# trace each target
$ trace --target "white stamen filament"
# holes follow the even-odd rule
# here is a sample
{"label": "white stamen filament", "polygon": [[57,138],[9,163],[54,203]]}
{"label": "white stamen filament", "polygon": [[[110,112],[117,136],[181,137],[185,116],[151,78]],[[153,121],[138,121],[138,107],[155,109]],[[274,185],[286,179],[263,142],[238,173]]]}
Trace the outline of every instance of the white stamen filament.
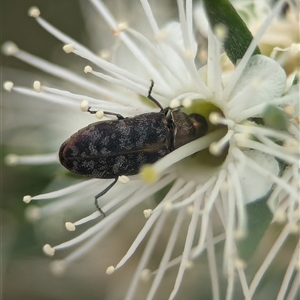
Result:
{"label": "white stamen filament", "polygon": [[238,259],[236,259],[236,267],[239,277],[241,285],[243,290],[243,294],[246,295],[247,295],[249,290],[247,282],[247,280],[245,272],[245,263],[242,261]]}
{"label": "white stamen filament", "polygon": [[[218,175],[218,178],[210,193],[203,210],[201,214],[202,216],[200,233],[199,234],[199,240],[197,246],[195,247],[193,255],[196,256],[200,255],[204,249],[205,241],[206,236],[209,222],[210,215],[212,208],[212,207],[216,200],[226,177],[226,172],[225,170],[221,170]],[[204,200],[206,195],[201,195],[201,196]]]}
{"label": "white stamen filament", "polygon": [[268,268],[280,249],[284,243],[289,234],[289,231],[288,226],[285,226],[281,233],[266,256],[258,271],[256,273],[250,285],[249,290],[248,297],[244,299],[247,300],[251,300],[253,296],[256,289],[261,281],[262,278]]}
{"label": "white stamen filament", "polygon": [[171,300],[172,298],[173,300],[176,295],[182,282],[184,273],[186,268],[186,264],[189,259],[195,235],[196,229],[197,231],[197,226],[199,219],[199,212],[201,203],[201,199],[197,199],[194,201],[194,205],[195,209],[192,215],[192,216],[188,229],[185,243],[181,261],[178,272],[175,282],[173,290],[169,298]]}
{"label": "white stamen filament", "polygon": [[220,58],[219,59],[220,53],[220,44],[215,37],[212,32],[210,28],[208,27],[208,46],[207,69],[207,84],[209,88],[214,94],[214,99],[217,103],[221,103],[221,102],[223,98],[223,93],[221,77],[221,66],[219,62]]}
{"label": "white stamen filament", "polygon": [[235,126],[235,122],[230,119],[228,119],[224,117],[218,112],[211,112],[209,115],[209,120],[212,124],[217,125],[224,125],[230,127],[228,128],[233,128]]}
{"label": "white stamen filament", "polygon": [[[168,88],[166,84],[164,79],[155,67],[148,59],[138,46],[135,45],[132,40],[130,40],[127,34],[123,32],[119,32],[118,36],[119,36],[120,40],[123,42],[136,58],[141,66],[143,66],[145,70],[147,70],[148,74],[150,74],[150,78],[152,79],[165,89],[166,88]],[[95,7],[102,16],[107,23],[111,28],[112,30],[116,30],[118,24],[110,13],[106,8],[101,1],[91,0],[90,1]]]}
{"label": "white stamen filament", "polygon": [[211,144],[209,147],[209,152],[213,155],[218,156],[222,154],[225,147],[228,146],[229,142],[231,139],[234,133],[234,131],[232,130],[228,130],[228,131],[226,134],[226,135],[216,142],[211,143]]}
{"label": "white stamen filament", "polygon": [[91,185],[96,183],[96,181],[99,185],[99,180],[95,179],[90,179],[67,187],[53,192],[42,194],[32,197],[32,200],[43,200],[52,199],[68,195],[68,194],[76,192]]}
{"label": "white stamen filament", "polygon": [[74,102],[74,105],[78,106],[78,103],[82,102],[83,99],[89,103],[94,106],[100,107],[104,110],[119,111],[117,112],[124,113],[136,114],[140,113],[149,112],[149,107],[148,107],[142,103],[139,103],[140,110],[132,105],[132,99],[125,97],[118,105],[118,101],[110,102],[96,98],[90,97],[82,94],[72,93],[68,91],[62,90],[55,88],[51,88],[41,85],[40,88],[43,92],[47,93],[46,99],[53,99],[53,103],[57,99],[57,95],[63,97],[58,99],[64,99],[68,101]]}
{"label": "white stamen filament", "polygon": [[257,134],[263,136],[265,136],[283,141],[287,140],[291,140],[296,143],[298,143],[298,140],[294,138],[289,134],[282,131],[275,130],[275,129],[258,126],[251,126],[247,125],[235,124],[234,128],[236,133],[237,132],[251,134],[255,135]]}
{"label": "white stamen filament", "polygon": [[[162,63],[165,67],[175,78],[174,78],[177,82],[178,85],[179,83],[182,87],[183,86],[181,73],[180,75],[174,63],[173,65],[169,60],[164,59],[165,55],[167,55],[166,51],[159,42],[155,47],[153,43],[151,42],[144,36],[138,32],[130,28],[126,30],[129,33],[139,41],[144,44],[145,49],[146,49],[150,50],[160,63]],[[168,87],[165,91],[164,92],[165,96],[172,93],[172,91],[169,87],[173,85],[173,84],[166,76],[166,83]]]}
{"label": "white stamen filament", "polygon": [[212,93],[208,88],[204,82],[200,77],[197,70],[193,59],[191,59],[189,55],[186,55],[186,52],[183,52],[182,48],[170,38],[165,40],[172,48],[184,64],[187,70],[190,77],[190,78],[197,87],[197,92],[200,92],[205,93],[206,97],[204,98],[210,98],[212,97]]}
{"label": "white stamen filament", "polygon": [[55,96],[54,95],[43,92],[41,92],[37,93],[35,90],[26,88],[26,87],[15,86],[11,89],[15,92],[32,97],[58,104],[66,106],[75,107],[79,106],[78,105],[75,101],[67,99],[63,97]]}
{"label": "white stamen filament", "polygon": [[101,222],[90,228],[80,235],[70,240],[59,245],[52,247],[56,250],[59,250],[71,247],[81,242],[90,238],[89,243],[85,242],[68,256],[63,261],[69,263],[77,258],[81,256],[90,249],[90,245],[92,245],[101,239],[108,231],[112,229],[119,220],[122,217],[135,206],[142,202],[153,193],[153,190],[156,191],[160,190],[163,187],[174,180],[174,174],[169,174],[171,175],[166,176],[159,182],[151,186],[147,185],[142,188],[138,187],[139,193],[132,196],[129,201],[126,201],[123,206],[122,210],[117,210],[113,212],[109,215],[104,218]]}
{"label": "white stamen filament", "polygon": [[[18,50],[13,56],[47,73],[72,83],[76,86],[80,86],[85,90],[93,91],[108,98],[112,98],[117,101],[122,103],[123,97],[129,97],[125,95],[121,95],[110,88],[106,88],[102,85],[97,84],[92,82],[92,81],[85,78],[76,74],[69,70],[49,62],[26,52],[22,50],[18,49]],[[11,43],[10,41],[5,43]],[[4,52],[3,47],[2,50]]]}
{"label": "white stamen filament", "polygon": [[214,240],[212,228],[212,224],[209,224],[207,232],[206,244],[207,250],[208,263],[209,267],[209,272],[211,280],[212,288],[212,295],[214,300],[220,300],[220,290],[218,278],[218,271],[216,257],[214,244]]}
{"label": "white stamen filament", "polygon": [[[286,147],[279,145],[273,141],[273,140],[261,135],[256,135],[256,138],[260,141],[266,146],[275,150],[282,153],[282,155],[300,154],[300,148],[298,147]],[[296,145],[296,141],[294,146],[300,146],[300,144],[298,145]],[[290,141],[292,141],[291,139]]]}
{"label": "white stamen filament", "polygon": [[215,176],[211,178],[202,186],[198,187],[197,187],[196,191],[193,193],[187,198],[175,204],[174,205],[174,209],[177,209],[188,206],[191,203],[197,199],[201,194],[205,194],[212,186],[215,182],[216,181],[216,177]]}
{"label": "white stamen filament", "polygon": [[148,241],[142,256],[136,269],[131,282],[128,290],[126,294],[125,299],[126,300],[132,299],[133,296],[139,281],[140,275],[142,271],[145,267],[151,255],[158,238],[168,215],[169,214],[165,213],[158,220],[155,224],[154,228]]}
{"label": "white stamen filament", "polygon": [[[148,92],[150,85],[150,80],[148,81],[137,76],[122,68],[118,67],[114,64],[102,59],[89,51],[75,48],[72,52],[83,58],[104,69],[114,77],[119,78],[123,85],[125,86],[129,83],[136,88],[140,86],[144,86],[144,89],[141,89],[139,93],[146,96]],[[90,72],[96,76],[106,78],[104,79],[112,77],[98,72],[94,72],[90,66],[87,66],[90,68],[85,68],[86,73]],[[159,91],[160,87],[160,82],[156,82],[155,89]],[[112,81],[114,78],[109,79]],[[131,89],[130,85],[128,88]]]}
{"label": "white stamen filament", "polygon": [[[260,116],[262,113],[270,104],[265,102],[265,103],[258,104],[249,108],[243,109],[244,110],[239,109],[235,109],[235,113],[230,117],[234,118],[235,122],[238,123],[243,121],[254,116]],[[291,100],[295,99],[295,95],[296,94],[293,93],[286,95],[277,99],[272,99],[272,105],[279,105],[287,103],[289,104]],[[232,114],[233,110],[231,110]]]}
{"label": "white stamen filament", "polygon": [[155,213],[155,215],[152,211],[151,218],[149,218],[144,226],[140,231],[134,242],[131,245],[131,246],[127,252],[117,265],[116,269],[121,267],[133,254],[134,253],[141,242],[152,227],[152,226],[160,215],[162,211],[158,209],[159,207],[163,207],[166,202],[168,202],[169,198],[173,195],[185,184],[184,180],[180,179],[178,179],[173,185],[166,196],[165,197],[159,204],[155,209],[159,212]]}
{"label": "white stamen filament", "polygon": [[158,268],[158,271],[153,282],[150,290],[147,296],[146,300],[152,300],[158,288],[166,270],[167,270],[167,265],[170,260],[171,255],[178,237],[181,225],[184,219],[185,215],[185,210],[181,209],[178,214],[173,227],[166,247]]}
{"label": "white stamen filament", "polygon": [[[228,213],[225,227],[226,237],[223,255],[223,269],[225,274],[230,278],[234,272],[234,261],[235,253],[236,249],[234,241],[234,232],[236,215],[235,214],[235,200],[234,191],[231,186],[232,185],[229,175],[227,178],[227,182],[224,182],[226,187],[225,186],[226,191],[222,194],[222,198],[223,206],[226,207],[227,205],[227,211]],[[227,299],[231,299],[230,288],[227,292]],[[229,165],[228,168],[229,170]]]}
{"label": "white stamen filament", "polygon": [[298,293],[299,295],[299,285],[300,277],[300,273],[298,270],[297,272],[290,287],[289,293],[288,294],[286,298],[286,300],[291,300],[296,299],[297,295]]}
{"label": "white stamen filament", "polygon": [[292,280],[293,274],[295,272],[297,263],[299,261],[300,253],[300,243],[298,242],[296,246],[288,266],[285,273],[284,278],[283,280],[276,300],[284,300],[285,294],[288,292],[289,286]]}
{"label": "white stamen filament", "polygon": [[[71,193],[66,195],[62,198],[57,201],[52,201],[44,205],[39,207],[39,211],[40,217],[46,217],[70,208],[75,205],[76,205],[80,202],[88,200],[93,201],[93,199],[95,195],[93,189],[85,188],[86,189],[78,190],[76,194]],[[28,210],[32,209],[28,206]]]}
{"label": "white stamen filament", "polygon": [[239,238],[240,238],[244,237],[247,233],[247,215],[245,210],[245,206],[243,194],[241,189],[241,185],[239,176],[239,172],[238,167],[237,167],[232,163],[231,162],[228,166],[228,170],[231,178],[232,188],[234,191],[234,199],[235,205],[237,208],[237,221],[236,232],[235,236]]}
{"label": "white stamen filament", "polygon": [[[112,83],[113,85],[117,85],[125,87],[132,91],[136,92],[138,94],[146,96],[148,92],[147,88],[144,87],[150,86],[150,81],[142,80],[144,81],[140,83],[139,84],[135,78],[131,79],[133,77],[126,74],[121,74],[124,73],[122,69],[112,72],[114,71],[108,69],[107,67],[106,71],[107,71],[113,75],[114,76],[106,75],[106,74],[94,71],[90,68],[88,70],[86,66],[85,71],[105,80],[106,81]],[[84,53],[75,50],[74,53],[75,53],[79,56],[89,59]],[[111,64],[111,66],[116,66],[113,64]],[[95,60],[92,61],[95,63]]]}
{"label": "white stamen filament", "polygon": [[[192,248],[191,253],[190,259],[193,260],[194,260],[202,254],[205,249],[206,249],[207,245],[205,242],[201,251],[197,248],[197,246]],[[167,264],[166,269],[166,270],[171,268],[181,263],[182,255],[179,256],[173,259]],[[215,237],[214,236],[213,243],[216,244],[225,240],[225,234],[222,234]],[[153,275],[157,274],[159,270],[156,270],[152,272]]]}
{"label": "white stamen filament", "polygon": [[169,166],[173,165],[179,161],[197,152],[206,148],[213,142],[224,136],[224,129],[219,129],[202,137],[183,146],[177,149],[161,159],[157,162],[150,166],[159,174],[166,170]]}
{"label": "white stamen filament", "polygon": [[283,160],[290,164],[299,163],[299,160],[295,157],[294,157],[289,154],[284,153],[258,142],[249,139],[245,136],[237,135],[235,135],[235,138],[239,147],[244,147],[257,150],[264,153],[274,156]]}
{"label": "white stamen filament", "polygon": [[[172,203],[172,207],[174,210],[175,206],[177,208],[182,208],[180,207],[185,206],[187,205],[182,205],[182,201],[181,196],[183,196],[184,195],[195,187],[195,183],[193,182],[188,182],[186,185],[179,189],[178,187],[178,191],[172,195],[173,196],[168,195],[168,202],[171,203]],[[158,205],[153,211],[152,213],[159,211],[165,207]],[[182,179],[182,184],[184,184],[184,182]],[[176,204],[175,202],[176,200]]]}
{"label": "white stamen filament", "polygon": [[41,165],[57,163],[57,153],[48,153],[50,154],[36,155],[25,155],[21,156],[13,154],[10,154],[5,157],[5,163],[9,165]]}
{"label": "white stamen filament", "polygon": [[143,9],[145,13],[149,23],[153,31],[154,35],[156,35],[159,31],[159,30],[158,26],[154,17],[148,1],[146,0],[142,0],[140,1],[143,7]]}
{"label": "white stamen filament", "polygon": [[84,224],[93,220],[101,216],[101,213],[98,211],[97,211],[93,213],[92,214],[81,219],[73,223],[76,227],[80,225]]}

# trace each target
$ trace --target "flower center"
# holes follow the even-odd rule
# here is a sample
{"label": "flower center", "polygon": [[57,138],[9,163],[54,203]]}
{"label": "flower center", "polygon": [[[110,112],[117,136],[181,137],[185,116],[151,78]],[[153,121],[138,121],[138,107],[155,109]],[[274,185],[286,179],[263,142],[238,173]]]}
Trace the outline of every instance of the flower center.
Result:
{"label": "flower center", "polygon": [[182,110],[188,115],[194,113],[200,114],[206,118],[208,125],[208,130],[206,136],[218,130],[225,130],[222,136],[216,140],[212,139],[210,144],[212,147],[215,143],[219,150],[217,154],[212,151],[211,147],[207,147],[204,149],[180,161],[176,166],[179,174],[183,174],[184,177],[189,176],[189,180],[192,175],[193,179],[197,178],[206,177],[213,173],[222,165],[225,160],[228,153],[229,146],[228,142],[222,144],[221,139],[226,135],[227,131],[227,126],[218,124],[213,124],[210,120],[210,115],[214,113],[221,116],[225,116],[224,115],[220,108],[209,102],[199,100],[193,101],[192,105]]}

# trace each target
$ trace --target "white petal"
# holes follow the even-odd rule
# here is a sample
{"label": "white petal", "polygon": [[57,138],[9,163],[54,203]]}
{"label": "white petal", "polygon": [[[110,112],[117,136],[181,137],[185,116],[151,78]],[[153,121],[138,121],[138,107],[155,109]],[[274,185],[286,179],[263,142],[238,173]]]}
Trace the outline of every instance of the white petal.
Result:
{"label": "white petal", "polygon": [[227,116],[231,117],[246,109],[253,107],[259,104],[267,103],[281,96],[284,92],[286,79],[286,74],[279,64],[273,60],[263,55],[254,55],[249,61],[231,94],[231,99],[228,105],[230,109]]}
{"label": "white petal", "polygon": [[[244,199],[245,204],[252,202],[266,195],[271,189],[274,182],[270,179],[264,175],[260,174],[257,172],[251,169],[245,165],[239,172],[239,177],[242,188]],[[275,175],[279,175],[279,165],[277,161],[273,156],[254,150],[243,151],[243,154],[252,159],[263,168],[271,173]]]}

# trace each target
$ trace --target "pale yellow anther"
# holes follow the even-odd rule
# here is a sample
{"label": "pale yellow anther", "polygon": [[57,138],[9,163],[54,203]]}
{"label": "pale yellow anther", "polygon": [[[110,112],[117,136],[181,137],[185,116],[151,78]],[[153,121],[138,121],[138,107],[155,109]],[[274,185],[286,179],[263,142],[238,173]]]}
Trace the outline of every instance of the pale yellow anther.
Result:
{"label": "pale yellow anther", "polygon": [[85,100],[83,100],[80,104],[80,110],[83,112],[87,112],[89,108],[89,101]]}
{"label": "pale yellow anther", "polygon": [[48,244],[45,244],[43,247],[43,252],[48,256],[54,256],[55,252],[55,249]]}
{"label": "pale yellow anther", "polygon": [[28,13],[29,16],[35,18],[39,17],[40,15],[40,11],[38,7],[35,6],[31,6],[33,7],[29,8]]}
{"label": "pale yellow anther", "polygon": [[141,280],[145,282],[147,282],[151,277],[151,270],[149,269],[146,269],[142,270],[142,271],[140,275]]}
{"label": "pale yellow anther", "polygon": [[240,230],[236,230],[234,233],[234,237],[236,240],[240,240],[244,238],[246,235],[246,234],[245,230],[238,229]]}
{"label": "pale yellow anther", "polygon": [[182,106],[186,108],[191,107],[192,106],[192,102],[191,99],[187,98],[185,98],[182,102]]}
{"label": "pale yellow anther", "polygon": [[216,112],[211,112],[209,116],[209,120],[212,124],[216,125],[219,124],[221,116],[220,113]]}
{"label": "pale yellow anther", "polygon": [[102,119],[104,116],[104,111],[102,110],[98,110],[95,115],[97,117],[95,118]]}
{"label": "pale yellow anther", "polygon": [[101,50],[99,53],[99,57],[105,60],[109,60],[111,57],[111,52],[105,49],[106,50]]}
{"label": "pale yellow anther", "polygon": [[118,24],[118,29],[119,31],[123,31],[127,29],[128,27],[128,23],[126,22],[122,22]]}
{"label": "pale yellow anther", "polygon": [[298,54],[300,51],[300,43],[293,43],[290,48],[292,53],[294,54]]}
{"label": "pale yellow anther", "polygon": [[74,223],[70,222],[67,222],[66,221],[65,226],[68,231],[75,231],[76,229],[76,225],[75,227]]}
{"label": "pale yellow anther", "polygon": [[289,231],[291,234],[298,234],[299,232],[299,225],[298,225],[295,223],[291,223],[288,225]]}
{"label": "pale yellow anther", "polygon": [[146,219],[150,217],[152,212],[152,209],[145,209],[143,212],[144,216]]}
{"label": "pale yellow anther", "polygon": [[216,36],[219,40],[219,41],[223,42],[225,39],[228,33],[228,31],[225,25],[224,25],[220,23],[214,27],[214,32]]}
{"label": "pale yellow anther", "polygon": [[124,184],[128,183],[130,180],[128,176],[122,175],[118,177],[118,181]]}
{"label": "pale yellow anther", "polygon": [[298,141],[293,139],[288,139],[283,142],[283,147],[289,151],[291,153],[300,153],[300,145]]}
{"label": "pale yellow anther", "polygon": [[106,274],[109,275],[111,275],[115,270],[116,269],[112,266],[109,266],[106,270]]}
{"label": "pale yellow anther", "polygon": [[246,262],[243,260],[239,258],[236,258],[235,260],[235,264],[236,268],[241,270],[245,268],[246,266]]}
{"label": "pale yellow anther", "polygon": [[93,71],[92,67],[88,65],[84,68],[84,72],[87,73],[89,73]]}
{"label": "pale yellow anther", "polygon": [[34,81],[33,86],[34,90],[39,93],[41,92],[41,85],[40,81]]}
{"label": "pale yellow anther", "polygon": [[74,45],[72,44],[68,44],[63,46],[63,51],[64,49],[65,53],[70,53],[74,51]]}
{"label": "pale yellow anther", "polygon": [[191,260],[187,260],[185,263],[186,268],[189,269],[190,269],[194,267],[194,262]]}
{"label": "pale yellow anther", "polygon": [[174,99],[170,101],[169,107],[172,108],[176,108],[180,107],[181,104],[179,100],[178,99]]}
{"label": "pale yellow anther", "polygon": [[27,203],[27,204],[31,202],[32,198],[30,195],[27,195],[23,197],[23,202]]}
{"label": "pale yellow anther", "polygon": [[11,92],[12,89],[14,85],[14,83],[10,81],[6,81],[3,83],[3,87],[6,91]]}
{"label": "pale yellow anther", "polygon": [[19,50],[18,46],[14,43],[10,41],[8,41],[2,44],[1,49],[3,54],[8,56],[15,55]]}
{"label": "pale yellow anther", "polygon": [[273,219],[274,222],[277,222],[282,224],[286,222],[287,218],[285,211],[281,209],[278,209],[275,213]]}
{"label": "pale yellow anther", "polygon": [[217,142],[212,142],[214,143],[211,143],[209,147],[209,151],[212,155],[216,156],[220,156],[222,153],[222,146],[221,148]]}
{"label": "pale yellow anther", "polygon": [[164,211],[167,212],[171,211],[173,209],[173,205],[172,202],[168,202],[166,203],[165,203],[164,207]]}
{"label": "pale yellow anther", "polygon": [[186,209],[187,212],[190,216],[194,211],[194,206],[193,205],[189,205]]}

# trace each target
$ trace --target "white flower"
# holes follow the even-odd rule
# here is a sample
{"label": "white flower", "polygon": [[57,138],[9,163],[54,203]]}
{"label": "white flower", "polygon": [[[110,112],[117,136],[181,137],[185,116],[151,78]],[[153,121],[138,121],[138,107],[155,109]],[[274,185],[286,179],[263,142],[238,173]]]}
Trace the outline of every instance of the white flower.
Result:
{"label": "white flower", "polygon": [[[35,91],[21,87],[15,87],[9,81],[4,84],[5,89],[31,95],[41,99],[71,106],[80,106],[84,110],[91,106],[102,111],[112,111],[131,117],[137,114],[155,111],[138,95],[147,96],[151,79],[155,82],[152,95],[164,107],[183,107],[183,112],[203,114],[209,121],[209,129],[206,135],[174,151],[151,166],[147,165],[141,170],[142,181],[138,175],[128,178],[121,176],[118,184],[100,199],[101,209],[107,213],[106,217],[75,238],[56,246],[44,245],[45,253],[52,256],[55,252],[83,242],[65,259],[51,263],[54,273],[62,273],[68,265],[81,256],[106,235],[124,217],[137,206],[167,186],[167,193],[153,209],[144,206],[144,216],[148,219],[129,249],[115,267],[109,266],[106,273],[111,274],[131,258],[148,234],[148,240],[126,295],[125,299],[133,299],[141,277],[145,280],[154,279],[149,290],[144,295],[145,299],[153,299],[168,269],[176,268],[176,278],[171,289],[165,292],[171,300],[178,294],[185,274],[202,253],[207,252],[213,299],[219,299],[221,294],[218,273],[223,272],[227,280],[226,299],[234,299],[234,287],[238,277],[245,299],[255,299],[255,292],[262,277],[289,233],[298,231],[299,217],[299,108],[298,90],[296,86],[290,87],[283,69],[275,60],[262,55],[251,55],[259,40],[277,13],[283,0],[276,6],[258,32],[246,53],[232,72],[223,77],[222,68],[220,35],[207,29],[208,44],[207,65],[199,67],[197,42],[194,36],[192,2],[178,2],[180,22],[171,22],[160,28],[146,0],[141,1],[147,21],[152,33],[146,37],[126,24],[117,22],[101,1],[89,0],[104,19],[118,39],[127,49],[120,48],[113,53],[116,63],[101,58],[79,43],[59,31],[40,17],[38,8],[32,8],[29,13],[48,31],[64,43],[64,52],[77,54],[95,67],[86,66],[85,71],[108,82],[98,85],[72,72],[31,56],[9,43],[3,46],[4,52],[22,59],[48,72],[94,93],[94,97],[48,87],[36,81],[34,85]],[[240,259],[239,244],[248,235],[247,205],[261,199],[267,200],[275,219],[286,222],[283,231],[252,280],[247,277],[246,261]],[[92,198],[111,182],[93,179],[72,185],[61,190],[33,197],[25,196],[24,201],[59,198],[60,201],[26,211],[32,218],[41,218],[60,211],[80,206],[79,201]],[[292,295],[285,282],[292,279],[292,268],[299,266],[297,246],[279,293]],[[10,156],[6,159],[11,163],[54,161],[55,155],[43,157],[24,157]],[[101,214],[97,211],[75,222],[66,222],[67,230],[72,231],[81,225],[98,218]],[[163,253],[156,270],[148,270],[148,263],[156,247],[163,248]],[[283,123],[279,129],[268,118],[274,107]],[[224,241],[223,266],[219,265],[216,253],[217,245]],[[163,231],[167,237],[166,245],[160,245],[159,238]],[[297,275],[291,285],[296,285]]]}

